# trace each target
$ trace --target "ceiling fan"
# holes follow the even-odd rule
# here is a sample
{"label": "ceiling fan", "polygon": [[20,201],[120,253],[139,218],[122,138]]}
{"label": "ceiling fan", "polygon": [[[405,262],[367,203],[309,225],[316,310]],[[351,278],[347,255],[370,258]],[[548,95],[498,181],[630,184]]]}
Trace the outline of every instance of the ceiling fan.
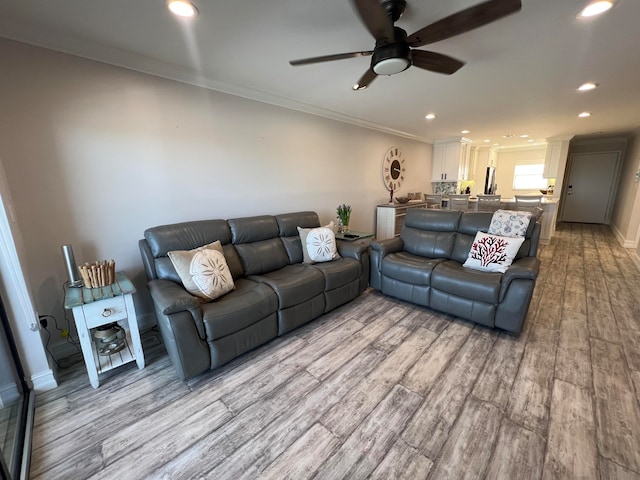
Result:
{"label": "ceiling fan", "polygon": [[416,49],[472,30],[521,10],[521,0],[489,0],[458,12],[427,26],[408,36],[406,31],[393,25],[403,13],[407,4],[406,0],[351,0],[361,19],[376,41],[374,50],[345,53],[314,57],[289,61],[291,65],[296,66],[372,55],[371,66],[353,87],[354,90],[364,89],[379,75],[393,75],[401,72],[412,66],[439,73],[451,75],[464,65],[462,61],[439,53]]}

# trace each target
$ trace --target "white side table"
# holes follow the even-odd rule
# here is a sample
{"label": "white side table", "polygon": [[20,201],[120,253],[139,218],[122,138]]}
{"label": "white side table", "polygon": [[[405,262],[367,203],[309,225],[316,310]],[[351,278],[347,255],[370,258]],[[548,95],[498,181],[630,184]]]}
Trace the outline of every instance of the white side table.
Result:
{"label": "white side table", "polygon": [[[123,272],[117,272],[115,281],[112,285],[98,288],[72,287],[68,288],[65,298],[65,308],[72,310],[81,345],[83,355],[91,385],[96,389],[99,385],[99,374],[135,360],[141,370],[145,365],[144,357],[132,295],[136,290],[132,283]],[[92,328],[116,322],[124,329],[126,345],[124,349],[110,355],[98,355],[97,349],[92,337]]]}

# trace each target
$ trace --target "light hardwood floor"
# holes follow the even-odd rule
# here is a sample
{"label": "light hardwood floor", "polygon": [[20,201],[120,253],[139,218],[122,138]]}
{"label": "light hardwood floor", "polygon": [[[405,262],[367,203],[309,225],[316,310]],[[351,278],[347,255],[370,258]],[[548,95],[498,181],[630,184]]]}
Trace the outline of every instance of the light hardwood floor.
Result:
{"label": "light hardwood floor", "polygon": [[178,380],[155,331],[143,335],[147,366],[143,371],[129,365],[104,378],[99,389],[90,388],[82,362],[66,370],[59,388],[37,396],[31,477],[46,479],[265,478],[486,479],[640,479],[640,276],[627,251],[619,246],[607,226],[562,224],[551,244],[540,249],[542,268],[524,331],[517,337],[389,298],[373,291],[310,324],[187,384]]}

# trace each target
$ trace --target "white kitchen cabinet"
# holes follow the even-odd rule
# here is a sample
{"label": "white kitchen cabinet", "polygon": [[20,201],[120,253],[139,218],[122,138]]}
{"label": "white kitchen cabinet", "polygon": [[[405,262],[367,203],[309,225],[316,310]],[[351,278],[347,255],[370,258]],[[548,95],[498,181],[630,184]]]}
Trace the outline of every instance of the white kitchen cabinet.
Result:
{"label": "white kitchen cabinet", "polygon": [[547,144],[543,174],[543,177],[548,179],[551,178],[556,178],[561,155],[562,147],[562,141],[554,141]]}
{"label": "white kitchen cabinet", "polygon": [[471,147],[470,149],[471,141],[466,138],[451,140],[436,140],[433,151],[432,182],[454,182],[460,180],[465,180],[468,178]]}

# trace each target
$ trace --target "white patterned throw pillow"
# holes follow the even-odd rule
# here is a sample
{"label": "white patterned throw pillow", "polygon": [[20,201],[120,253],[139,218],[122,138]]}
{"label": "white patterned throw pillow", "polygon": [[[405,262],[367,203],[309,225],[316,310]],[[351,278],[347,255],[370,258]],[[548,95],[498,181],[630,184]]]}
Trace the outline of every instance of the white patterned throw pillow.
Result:
{"label": "white patterned throw pillow", "polygon": [[504,273],[512,263],[520,247],[524,241],[524,237],[508,237],[493,235],[482,232],[477,232],[476,236],[469,252],[468,257],[463,266],[490,272],[500,272]]}
{"label": "white patterned throw pillow", "polygon": [[221,242],[216,242],[188,251],[169,251],[168,255],[186,290],[193,295],[204,301],[209,301],[217,298],[227,293],[235,288],[233,278],[223,253]]}
{"label": "white patterned throw pillow", "polygon": [[317,263],[330,261],[340,257],[337,250],[334,230],[328,227],[321,227],[310,229],[305,229],[298,227],[303,250],[304,263]]}
{"label": "white patterned throw pillow", "polygon": [[532,216],[532,212],[524,211],[498,210],[493,214],[491,223],[488,232],[490,234],[508,237],[524,237],[530,222]]}

